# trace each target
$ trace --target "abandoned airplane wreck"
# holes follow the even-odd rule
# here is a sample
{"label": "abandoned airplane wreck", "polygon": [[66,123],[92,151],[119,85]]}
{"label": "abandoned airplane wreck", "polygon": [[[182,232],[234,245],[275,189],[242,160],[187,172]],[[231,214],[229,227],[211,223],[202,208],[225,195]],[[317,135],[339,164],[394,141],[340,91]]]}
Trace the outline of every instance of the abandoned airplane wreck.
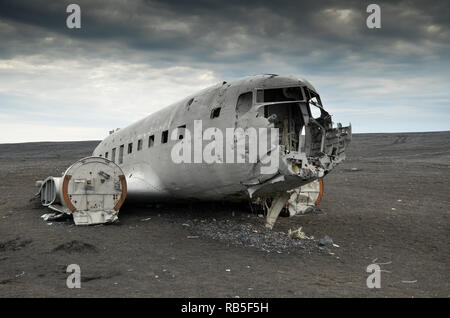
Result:
{"label": "abandoned airplane wreck", "polygon": [[330,114],[324,109],[320,95],[307,80],[269,74],[248,77],[228,83],[224,82],[187,97],[124,128],[112,131],[93,151],[92,157],[81,159],[68,168],[62,177],[50,177],[38,182],[41,203],[55,211],[54,217],[70,214],[77,225],[113,222],[117,219],[119,210],[125,200],[156,202],[170,200],[217,200],[240,201],[248,200],[266,209],[266,226],[272,228],[281,210],[286,208],[290,216],[298,214],[319,203],[323,193],[323,178],[338,164],[345,159],[345,149],[351,140],[351,126],[333,125]]}

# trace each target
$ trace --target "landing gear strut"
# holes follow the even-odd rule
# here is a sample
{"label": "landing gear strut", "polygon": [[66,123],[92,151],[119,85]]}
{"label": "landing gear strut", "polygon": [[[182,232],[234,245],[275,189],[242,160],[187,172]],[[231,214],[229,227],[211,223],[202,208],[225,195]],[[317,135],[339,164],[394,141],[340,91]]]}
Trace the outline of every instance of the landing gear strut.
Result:
{"label": "landing gear strut", "polygon": [[281,211],[290,197],[290,194],[286,192],[281,192],[276,195],[273,200],[270,208],[267,213],[266,220],[266,228],[268,228],[272,229]]}

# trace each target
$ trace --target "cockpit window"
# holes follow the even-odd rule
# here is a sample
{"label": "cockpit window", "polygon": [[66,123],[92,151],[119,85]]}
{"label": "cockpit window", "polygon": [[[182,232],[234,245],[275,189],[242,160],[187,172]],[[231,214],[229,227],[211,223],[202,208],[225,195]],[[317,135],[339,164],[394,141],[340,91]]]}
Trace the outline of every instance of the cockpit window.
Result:
{"label": "cockpit window", "polygon": [[237,101],[236,107],[237,115],[240,116],[246,113],[251,109],[253,100],[253,96],[252,92],[247,92],[240,95]]}
{"label": "cockpit window", "polygon": [[322,113],[321,107],[322,107],[320,96],[318,94],[304,86],[304,90],[309,104],[310,112],[310,116],[311,116],[315,119],[317,119],[321,117]]}
{"label": "cockpit window", "polygon": [[308,89],[307,87],[304,87],[305,92],[306,96],[306,100],[310,101],[308,102],[314,105],[322,106],[321,100],[319,95],[313,91]]}
{"label": "cockpit window", "polygon": [[257,89],[257,103],[281,102],[292,101],[299,101],[304,100],[304,96],[300,87],[284,87],[286,88],[262,89]]}
{"label": "cockpit window", "polygon": [[317,119],[321,117],[321,112],[320,108],[312,105],[310,105],[310,109],[311,115],[314,119]]}
{"label": "cockpit window", "polygon": [[319,101],[315,95],[314,98],[313,96],[310,100],[310,103],[314,104],[319,105]]}

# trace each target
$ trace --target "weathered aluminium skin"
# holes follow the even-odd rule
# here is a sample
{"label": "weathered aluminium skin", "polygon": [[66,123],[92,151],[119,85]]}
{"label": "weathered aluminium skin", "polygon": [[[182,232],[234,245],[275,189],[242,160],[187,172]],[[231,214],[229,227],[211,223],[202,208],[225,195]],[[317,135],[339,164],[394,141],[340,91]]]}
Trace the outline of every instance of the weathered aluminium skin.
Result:
{"label": "weathered aluminium skin", "polygon": [[[141,120],[112,133],[99,144],[93,152],[93,156],[107,156],[121,167],[126,178],[128,190],[127,200],[139,200],[155,201],[179,199],[206,200],[239,200],[263,198],[274,198],[272,211],[278,199],[280,207],[288,198],[286,191],[296,188],[323,177],[345,158],[345,148],[351,139],[351,126],[343,127],[339,124],[335,129],[329,114],[323,109],[318,93],[308,81],[291,77],[272,75],[258,75],[244,78],[230,83],[224,82],[201,91],[148,116]],[[188,130],[194,131],[194,120],[202,120],[203,131],[209,127],[216,127],[225,132],[226,128],[280,128],[279,170],[272,174],[261,174],[259,167],[261,163],[208,164],[204,163],[174,163],[171,159],[171,149],[178,140],[170,140],[172,130],[185,125]],[[299,101],[264,102],[260,90],[265,89],[301,87],[303,100]],[[242,110],[237,104],[239,95],[252,91],[251,108]],[[161,133],[169,129],[169,139],[167,143],[161,143]],[[221,108],[219,117],[211,119],[212,109]],[[121,145],[123,145],[123,163],[117,162]],[[154,143],[152,147],[148,147],[150,135],[154,135]],[[320,116],[313,118],[312,109],[320,111]],[[133,143],[132,153],[127,153],[128,143]],[[142,140],[142,149],[137,151],[138,140]],[[115,147],[115,158],[110,157]],[[271,216],[277,216],[280,211],[275,211]],[[310,97],[316,102],[314,106],[310,101]],[[211,141],[202,141],[204,146]]]}
{"label": "weathered aluminium skin", "polygon": [[[250,199],[266,208],[267,212],[266,225],[272,228],[283,206],[289,205],[289,214],[294,215],[319,202],[323,192],[323,177],[345,158],[345,149],[351,138],[351,127],[333,126],[330,115],[324,110],[319,94],[308,81],[295,78],[272,75],[260,75],[244,78],[230,83],[224,82],[201,91],[161,110],[123,129],[114,131],[97,146],[93,153],[93,157],[80,159],[65,172],[63,182],[58,178],[50,177],[38,184],[42,204],[62,214],[72,214],[76,224],[96,224],[114,221],[124,200],[158,201],[179,199],[184,200],[220,200],[237,201]],[[172,154],[177,145],[192,145],[187,152],[194,161],[177,163]],[[216,157],[211,163],[201,160],[194,160],[212,143]],[[205,137],[206,131],[213,131],[219,140]],[[265,167],[274,165],[270,172]],[[255,139],[249,138],[253,130]],[[265,139],[264,146],[259,142]]]}

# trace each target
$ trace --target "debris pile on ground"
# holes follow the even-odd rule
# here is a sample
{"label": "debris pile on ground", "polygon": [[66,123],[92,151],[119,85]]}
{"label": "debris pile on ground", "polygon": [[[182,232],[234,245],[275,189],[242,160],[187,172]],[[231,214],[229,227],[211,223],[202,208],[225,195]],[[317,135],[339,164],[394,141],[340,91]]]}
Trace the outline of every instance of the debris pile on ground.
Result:
{"label": "debris pile on ground", "polygon": [[42,215],[41,214],[41,218],[45,220],[46,221],[50,221],[63,220],[68,218],[69,216],[69,215],[62,213],[47,213]]}
{"label": "debris pile on ground", "polygon": [[227,219],[214,221],[210,219],[202,220],[194,219],[183,222],[183,226],[188,228],[197,235],[214,239],[228,243],[237,246],[253,247],[262,251],[268,252],[287,253],[300,250],[304,252],[305,250],[309,251],[315,248],[316,244],[309,238],[305,234],[304,238],[296,232],[299,237],[289,237],[288,234],[268,229],[262,226],[257,226],[253,224],[237,222]]}
{"label": "debris pile on ground", "polygon": [[332,238],[327,235],[324,236],[324,237],[319,240],[319,246],[329,246],[333,245],[333,241]]}
{"label": "debris pile on ground", "polygon": [[300,227],[296,230],[293,230],[289,229],[288,232],[288,237],[292,239],[306,239],[311,240],[315,238],[313,236],[309,237],[302,231],[302,227]]}

